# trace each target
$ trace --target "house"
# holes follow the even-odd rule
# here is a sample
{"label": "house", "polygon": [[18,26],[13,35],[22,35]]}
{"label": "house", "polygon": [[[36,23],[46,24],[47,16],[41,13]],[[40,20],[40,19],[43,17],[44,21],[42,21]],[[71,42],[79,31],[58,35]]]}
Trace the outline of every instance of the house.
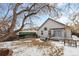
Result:
{"label": "house", "polygon": [[37,32],[37,35],[42,38],[49,38],[50,37],[52,39],[66,39],[64,38],[69,39],[71,38],[71,31],[70,27],[63,24],[54,20],[50,18],[48,18],[39,28]]}

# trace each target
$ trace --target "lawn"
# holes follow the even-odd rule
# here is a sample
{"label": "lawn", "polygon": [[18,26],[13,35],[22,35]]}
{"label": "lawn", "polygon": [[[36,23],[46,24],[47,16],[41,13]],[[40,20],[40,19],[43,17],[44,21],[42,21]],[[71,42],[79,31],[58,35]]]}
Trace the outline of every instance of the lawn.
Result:
{"label": "lawn", "polygon": [[62,43],[60,42],[50,41],[44,42],[39,39],[32,39],[34,40],[31,39],[29,40],[21,40],[15,41],[5,42],[1,42],[0,45],[1,48],[8,48],[13,50],[13,54],[11,55],[16,56],[60,56],[64,55],[64,48]]}

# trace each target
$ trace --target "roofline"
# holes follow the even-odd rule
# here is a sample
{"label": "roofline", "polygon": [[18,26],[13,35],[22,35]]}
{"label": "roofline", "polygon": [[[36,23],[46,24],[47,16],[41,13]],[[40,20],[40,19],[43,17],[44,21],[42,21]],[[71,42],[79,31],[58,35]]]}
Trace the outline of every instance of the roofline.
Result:
{"label": "roofline", "polygon": [[65,24],[61,23],[50,18],[47,18],[58,23],[62,25],[67,26]]}
{"label": "roofline", "polygon": [[65,29],[63,28],[51,28],[50,30],[61,29]]}
{"label": "roofline", "polygon": [[50,18],[48,18],[38,29],[38,30],[49,20],[51,20],[62,25],[69,27],[70,26],[68,26],[64,24],[54,20]]}

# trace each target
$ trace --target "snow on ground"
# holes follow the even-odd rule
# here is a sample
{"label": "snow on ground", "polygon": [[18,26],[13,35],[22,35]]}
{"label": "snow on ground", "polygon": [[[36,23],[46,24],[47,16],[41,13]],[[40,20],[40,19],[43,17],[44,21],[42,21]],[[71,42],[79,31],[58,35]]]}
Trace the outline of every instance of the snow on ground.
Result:
{"label": "snow on ground", "polygon": [[[41,47],[37,46],[30,46],[30,44],[27,45],[27,42],[31,42],[31,40],[21,40],[17,41],[5,42],[3,42],[1,43],[0,41],[0,48],[9,48],[13,50],[14,51],[13,56],[45,56],[43,55],[47,56],[45,55],[49,56],[47,55],[52,55],[52,54],[56,56],[58,54],[59,55],[63,55],[64,53],[64,56],[79,56],[79,41],[78,43],[78,47],[76,48],[77,47],[68,46],[64,46],[63,42],[59,41],[48,41],[48,43],[51,43],[53,48],[51,50],[51,47],[46,47],[42,46],[44,47],[39,46]],[[79,38],[73,35],[72,38],[75,40],[79,40]],[[42,42],[44,42],[39,39],[39,38],[35,40],[38,40],[36,41]],[[60,51],[61,52],[58,51],[59,49]]]}
{"label": "snow on ground", "polygon": [[65,46],[64,49],[64,56],[79,56],[79,47],[75,48],[77,47],[71,47]]}
{"label": "snow on ground", "polygon": [[79,40],[79,38],[77,36],[73,35],[72,36],[73,40]]}
{"label": "snow on ground", "polygon": [[60,41],[54,41],[56,42],[51,42],[55,44],[55,46],[62,47],[64,47],[64,43]]}
{"label": "snow on ground", "polygon": [[[30,39],[30,41],[28,40],[22,40],[18,41],[4,42],[0,43],[0,48],[9,48],[13,50],[13,56],[51,56],[51,55],[55,56],[59,56],[65,54],[63,52],[64,48],[63,50],[63,45],[57,42],[50,41],[46,43],[50,43],[51,43],[51,46],[41,46],[45,44],[46,45],[45,43],[41,45],[32,45],[28,42],[31,42],[32,43]],[[40,42],[37,43],[41,42],[43,42],[39,39],[36,40]],[[50,44],[49,44],[49,45],[50,45]]]}
{"label": "snow on ground", "polygon": [[[77,43],[78,47],[76,49],[76,47],[64,46],[64,56],[79,56],[79,42]],[[76,36],[74,35],[72,36],[73,40],[79,40],[79,38]]]}
{"label": "snow on ground", "polygon": [[17,47],[14,51],[16,52],[12,54],[16,56],[39,56],[43,54],[43,52],[40,48],[39,50],[38,47],[34,47],[36,46],[32,47]]}

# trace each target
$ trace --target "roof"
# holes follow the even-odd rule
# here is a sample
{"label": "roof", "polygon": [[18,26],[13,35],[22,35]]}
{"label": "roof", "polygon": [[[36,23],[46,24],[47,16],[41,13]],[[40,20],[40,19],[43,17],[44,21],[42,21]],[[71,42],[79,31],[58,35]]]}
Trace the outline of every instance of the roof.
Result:
{"label": "roof", "polygon": [[50,18],[49,18],[39,27],[38,31],[48,20],[51,20],[62,25],[69,27],[69,26],[66,25],[54,20]]}

